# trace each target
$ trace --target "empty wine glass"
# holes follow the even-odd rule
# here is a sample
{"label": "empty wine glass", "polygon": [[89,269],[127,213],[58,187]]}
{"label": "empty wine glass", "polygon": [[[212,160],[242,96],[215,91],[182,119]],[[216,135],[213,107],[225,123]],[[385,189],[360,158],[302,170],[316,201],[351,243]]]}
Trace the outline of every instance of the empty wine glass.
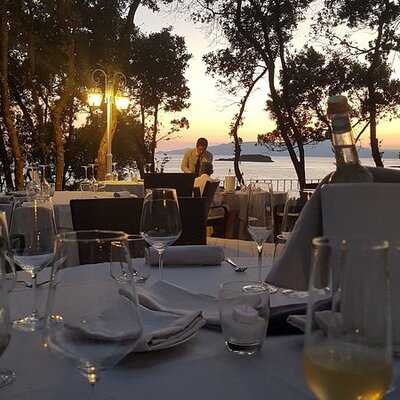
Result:
{"label": "empty wine glass", "polygon": [[[389,285],[390,276],[387,263],[388,243],[384,241],[373,241],[366,237],[339,242],[326,238],[317,238],[313,240],[313,262],[309,288],[309,296],[304,353],[304,370],[307,383],[316,398],[323,400],[330,399],[382,399],[391,382],[392,364],[391,329]],[[333,302],[330,307],[322,307],[328,297]]]}
{"label": "empty wine glass", "polygon": [[166,248],[177,240],[181,234],[182,228],[179,207],[175,189],[162,188],[148,190],[144,200],[141,218],[140,227],[141,233],[143,237],[159,254],[159,270],[160,280],[163,280],[163,255]]}
{"label": "empty wine glass", "polygon": [[113,172],[112,173],[113,179],[114,181],[118,181],[118,172],[116,166],[117,168],[117,162],[113,162],[112,165]]}
{"label": "empty wine glass", "polygon": [[14,321],[14,327],[21,330],[30,331],[34,331],[41,327],[43,318],[38,311],[37,284],[37,274],[44,268],[50,265],[53,260],[54,242],[56,231],[53,208],[51,198],[18,198],[14,203],[10,227],[10,247],[7,255],[7,259],[14,263],[15,267],[19,267],[30,274],[32,279],[33,301],[33,306],[31,314],[18,320]]}
{"label": "empty wine glass", "polygon": [[77,231],[57,235],[55,249],[55,258],[52,270],[46,310],[46,323],[44,333],[44,346],[56,355],[72,363],[86,379],[93,388],[97,382],[101,371],[111,368],[134,349],[142,335],[142,329],[133,277],[132,267],[127,245],[127,236],[124,232],[102,231]]}
{"label": "empty wine glass", "polygon": [[[11,335],[11,322],[9,310],[8,297],[8,281],[4,275],[4,262],[2,262],[2,266],[0,268],[0,356],[4,353],[9,343]],[[1,388],[11,383],[15,380],[15,373],[8,369],[0,368],[0,388]]]}
{"label": "empty wine glass", "polygon": [[83,191],[90,191],[91,189],[91,184],[89,178],[88,180],[88,175],[87,171],[89,167],[85,165],[81,167],[84,169],[84,178],[80,183],[80,190]]}
{"label": "empty wine glass", "polygon": [[41,190],[41,195],[44,197],[51,197],[52,195],[52,190],[51,186],[47,180],[46,179],[46,168],[49,166],[43,164],[38,166],[41,172],[40,180]]}
{"label": "empty wine glass", "polygon": [[95,192],[96,192],[98,188],[98,184],[96,179],[95,176],[95,168],[96,164],[94,163],[90,164],[89,163],[89,167],[91,168],[91,178],[88,180],[90,180],[91,190]]}
{"label": "empty wine glass", "polygon": [[258,190],[254,185],[250,185],[248,192],[247,226],[248,231],[251,237],[256,244],[258,256],[258,284],[253,286],[255,291],[268,289],[270,293],[274,293],[278,290],[264,282],[262,278],[262,256],[264,243],[273,235],[274,225],[274,217],[273,213],[274,207],[272,186],[268,185],[266,191]]}

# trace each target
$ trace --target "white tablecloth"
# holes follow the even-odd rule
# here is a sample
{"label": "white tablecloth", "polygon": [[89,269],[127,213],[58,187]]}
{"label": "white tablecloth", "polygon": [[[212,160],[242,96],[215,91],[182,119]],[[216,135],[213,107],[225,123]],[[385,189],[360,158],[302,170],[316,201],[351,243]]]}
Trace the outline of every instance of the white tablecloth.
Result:
{"label": "white tablecloth", "polygon": [[[222,203],[227,205],[229,210],[228,213],[227,229],[226,227],[225,238],[234,239],[236,238],[244,240],[251,240],[247,228],[247,214],[248,192],[236,191],[234,192],[223,192],[223,196]],[[286,200],[286,192],[274,192],[274,199],[275,205],[284,205]],[[253,192],[259,197],[260,202],[264,201],[268,193],[264,191]]]}
{"label": "white tablecloth", "polygon": [[[195,338],[184,344],[172,349],[157,352],[131,355],[113,369],[105,373],[95,389],[98,393],[92,398],[101,399],[154,399],[173,400],[190,398],[191,400],[218,399],[241,400],[246,399],[297,400],[313,398],[306,387],[303,376],[301,355],[302,351],[303,336],[267,337],[262,351],[255,357],[242,357],[229,353],[225,348],[221,332],[202,329]],[[39,333],[29,333],[13,332],[10,344],[0,361],[0,367],[12,368],[17,374],[17,380],[11,385],[0,390],[2,400],[30,400],[34,399],[47,400],[86,400],[90,397],[91,389],[80,374],[66,361],[57,357],[41,347]],[[235,273],[227,264],[220,267],[165,268],[165,278],[189,289],[204,293],[215,294],[221,281],[250,279],[255,277],[257,272],[255,267],[242,274]],[[30,290],[24,289],[14,292],[11,299],[12,305],[29,309]],[[398,399],[400,391],[397,390],[386,399]],[[242,263],[256,262],[252,259],[242,259]],[[155,268],[153,275],[152,280],[158,272]]]}
{"label": "white tablecloth", "polygon": [[121,181],[102,181],[104,182],[100,182],[100,183],[105,185],[105,191],[108,192],[119,192],[126,191],[139,197],[144,197],[144,186],[143,182]]}

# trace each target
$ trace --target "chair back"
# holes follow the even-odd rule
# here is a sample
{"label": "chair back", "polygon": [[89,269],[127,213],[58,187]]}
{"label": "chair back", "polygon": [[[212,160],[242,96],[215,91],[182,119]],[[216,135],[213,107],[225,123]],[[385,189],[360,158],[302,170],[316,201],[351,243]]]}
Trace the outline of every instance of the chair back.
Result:
{"label": "chair back", "polygon": [[194,174],[178,173],[145,173],[144,176],[144,185],[145,189],[160,188],[172,188],[176,190],[178,196],[183,196],[187,197],[192,196],[192,194],[195,176]]}
{"label": "chair back", "polygon": [[140,230],[140,220],[143,203],[143,198],[107,198],[103,199],[79,199],[71,200],[70,203],[73,226],[73,230],[105,230],[122,231],[131,234],[138,234]]}
{"label": "chair back", "polygon": [[[138,234],[140,231],[140,221],[143,204],[143,198],[111,198],[109,199],[93,199],[71,200],[70,204],[74,230],[106,230],[123,231],[129,234]],[[182,234],[175,244],[180,245],[185,245],[206,244],[205,209],[204,198],[182,197],[178,198],[182,223]]]}
{"label": "chair back", "polygon": [[206,217],[207,217],[213,200],[216,192],[219,186],[219,181],[209,181],[205,184],[202,197],[205,199],[205,207]]}
{"label": "chair back", "polygon": [[399,236],[400,218],[399,208],[400,198],[400,184],[392,183],[363,183],[343,184],[335,183],[337,184],[327,185],[321,188],[322,199],[321,203],[322,207],[322,217],[323,235],[343,239],[350,238],[355,235],[365,235],[373,239],[379,240],[386,239],[398,240]]}

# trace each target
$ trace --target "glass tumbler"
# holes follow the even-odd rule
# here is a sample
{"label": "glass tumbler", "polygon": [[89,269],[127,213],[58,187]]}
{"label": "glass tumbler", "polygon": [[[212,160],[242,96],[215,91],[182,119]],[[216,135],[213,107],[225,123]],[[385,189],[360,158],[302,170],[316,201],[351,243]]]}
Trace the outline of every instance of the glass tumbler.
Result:
{"label": "glass tumbler", "polygon": [[232,352],[243,355],[251,355],[255,354],[262,348],[268,325],[270,311],[269,302],[269,293],[267,288],[255,291],[251,289],[255,282],[247,282],[227,282],[221,284],[218,298],[222,331],[227,349]]}

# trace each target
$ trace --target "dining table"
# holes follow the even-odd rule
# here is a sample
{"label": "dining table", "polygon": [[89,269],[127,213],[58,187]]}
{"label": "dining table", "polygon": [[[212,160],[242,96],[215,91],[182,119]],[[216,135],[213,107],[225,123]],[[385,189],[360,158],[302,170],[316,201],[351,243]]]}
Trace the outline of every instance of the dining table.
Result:
{"label": "dining table", "polygon": [[[172,348],[158,351],[129,354],[115,367],[103,373],[93,393],[86,380],[71,364],[43,347],[41,332],[27,332],[13,331],[10,343],[0,360],[0,366],[12,369],[16,374],[16,379],[11,385],[0,389],[0,398],[4,400],[44,400],[89,399],[94,398],[102,400],[127,399],[155,399],[172,400],[188,398],[192,400],[217,399],[241,400],[245,399],[310,400],[314,398],[306,386],[303,371],[302,354],[304,338],[303,334],[267,336],[260,352],[253,356],[242,356],[231,353],[226,349],[222,333],[215,329],[201,328],[195,336],[186,342]],[[255,280],[257,275],[256,257],[239,257],[234,259],[235,263],[249,267],[245,272],[236,273],[228,263],[212,266],[165,266],[164,280],[194,292],[216,295],[221,282]],[[30,289],[18,286],[10,295],[11,311],[14,317],[29,310],[32,298]],[[271,296],[271,307],[305,301],[278,294]],[[144,287],[150,287],[158,278],[158,271],[155,267],[151,276]],[[399,399],[400,389],[396,387],[385,399]],[[269,271],[270,259],[265,257],[264,277]],[[103,274],[107,265],[99,264],[98,272]],[[400,365],[396,362],[395,376],[399,373]],[[137,291],[142,290],[137,284]]]}
{"label": "dining table", "polygon": [[[251,240],[250,236],[247,230],[247,210],[249,193],[245,191],[238,190],[234,191],[223,191],[220,197],[222,197],[221,204],[226,205],[228,208],[225,233],[225,238],[230,239]],[[277,192],[273,192],[274,206],[284,206],[288,192],[278,191]],[[263,190],[259,190],[252,193],[254,194],[260,203],[266,199],[269,194]]]}

